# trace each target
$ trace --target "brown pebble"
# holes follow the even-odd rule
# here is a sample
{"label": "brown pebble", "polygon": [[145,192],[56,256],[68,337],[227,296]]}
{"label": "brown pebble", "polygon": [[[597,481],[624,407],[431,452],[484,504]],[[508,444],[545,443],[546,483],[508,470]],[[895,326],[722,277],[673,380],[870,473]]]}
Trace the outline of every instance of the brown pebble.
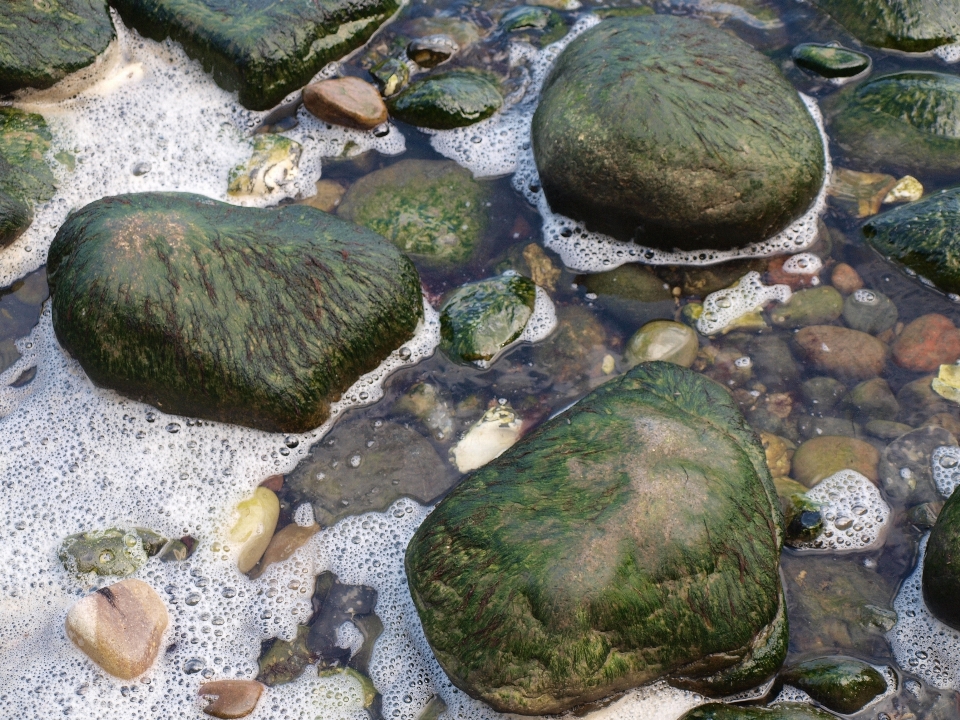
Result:
{"label": "brown pebble", "polygon": [[66,632],[69,639],[105,671],[121,679],[130,680],[142,674],[150,668],[157,656],[162,636],[169,623],[169,616],[163,601],[150,585],[138,579],[127,579],[101,589],[81,599],[69,611],[66,618]]}
{"label": "brown pebble", "polygon": [[249,573],[252,580],[260,576],[269,565],[286,560],[320,530],[320,526],[316,523],[305,527],[293,523],[286,526],[274,534],[258,565]]}
{"label": "brown pebble", "polygon": [[783,270],[783,266],[785,262],[790,257],[778,257],[771,260],[768,265],[766,272],[767,276],[766,280],[767,284],[784,284],[789,286],[793,290],[798,290],[803,288],[816,287],[819,283],[819,277],[818,273],[807,274],[789,273]]}
{"label": "brown pebble", "polygon": [[268,477],[260,483],[260,486],[269,489],[275,493],[279,492],[282,488],[284,480],[284,475],[277,474]]}
{"label": "brown pebble", "polygon": [[864,285],[863,280],[854,268],[845,263],[839,263],[833,269],[831,276],[831,284],[840,292],[845,295],[851,294],[857,290],[862,289]]}
{"label": "brown pebble", "polygon": [[334,212],[339,205],[343,197],[346,192],[346,188],[339,182],[332,180],[322,179],[316,182],[316,193],[313,195],[300,201],[298,204],[307,205],[323,211],[330,213]]}
{"label": "brown pebble", "polygon": [[955,415],[948,412],[934,414],[925,421],[922,426],[936,427],[940,427],[960,438],[960,420]]}
{"label": "brown pebble", "polygon": [[221,680],[205,683],[200,687],[199,694],[205,697],[216,697],[202,710],[206,714],[217,718],[226,719],[242,718],[250,714],[255,708],[264,688],[263,684],[254,680],[241,680]]}
{"label": "brown pebble", "polygon": [[836,436],[822,436],[808,440],[800,445],[792,459],[792,474],[795,479],[810,489],[824,479],[842,470],[849,469],[862,474],[875,484],[879,481],[878,466],[880,459],[880,452],[871,444],[855,438]]}
{"label": "brown pebble", "polygon": [[932,313],[920,317],[908,324],[899,335],[892,348],[894,362],[900,367],[917,372],[932,372],[938,369],[941,364],[953,364],[960,356],[960,334],[952,321],[943,315]]}
{"label": "brown pebble", "polygon": [[863,332],[836,326],[819,325],[802,328],[794,337],[795,342],[801,353],[819,371],[833,376],[848,384],[876,377],[883,371],[889,349],[883,342]]}
{"label": "brown pebble", "polygon": [[372,85],[358,78],[352,77],[346,77],[318,81],[304,88],[303,93],[303,101],[305,106],[314,116],[329,123],[362,130],[370,130],[385,122],[388,117],[387,108],[378,90]]}

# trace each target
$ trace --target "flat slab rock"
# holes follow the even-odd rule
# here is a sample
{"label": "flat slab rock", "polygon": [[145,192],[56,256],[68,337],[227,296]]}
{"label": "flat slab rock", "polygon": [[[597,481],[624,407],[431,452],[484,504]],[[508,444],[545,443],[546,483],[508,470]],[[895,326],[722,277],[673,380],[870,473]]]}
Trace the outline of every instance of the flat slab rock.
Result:
{"label": "flat slab rock", "polygon": [[319,426],[329,415],[329,404],[364,373],[371,371],[414,333],[423,309],[419,277],[411,262],[383,238],[366,229],[301,204],[271,209],[240,208],[186,193],[145,193],[103,198],[70,215],[51,244],[47,270],[51,290],[54,328],[61,345],[79,361],[94,383],[151,404],[166,412],[244,425],[270,431],[299,432]]}
{"label": "flat slab rock", "polygon": [[222,88],[239,91],[239,101],[250,110],[265,110],[279,103],[287,94],[304,86],[329,62],[339,59],[365,42],[399,8],[396,0],[219,0],[110,0],[125,22],[149,38],[159,40],[169,37],[182,44],[188,55],[200,61]]}
{"label": "flat slab rock", "polygon": [[411,592],[429,642],[442,667],[457,686],[501,711],[534,714],[554,713],[665,677],[683,687],[724,696],[760,684],[775,673],[787,652],[779,577],[780,509],[761,445],[723,386],[673,363],[647,362],[598,388],[570,409],[536,429],[496,459],[466,477],[426,519],[407,548],[406,566]]}

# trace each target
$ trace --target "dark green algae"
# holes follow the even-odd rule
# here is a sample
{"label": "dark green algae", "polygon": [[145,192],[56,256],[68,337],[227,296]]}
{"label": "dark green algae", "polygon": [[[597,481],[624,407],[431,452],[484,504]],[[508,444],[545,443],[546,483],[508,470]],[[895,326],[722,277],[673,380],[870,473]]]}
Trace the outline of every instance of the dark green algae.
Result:
{"label": "dark green algae", "polygon": [[95,383],[151,404],[166,412],[238,424],[271,431],[304,431],[318,426],[328,418],[330,404],[362,374],[371,370],[412,335],[423,311],[419,276],[409,260],[377,234],[304,205],[261,209],[240,208],[186,193],[145,193],[103,198],[70,215],[50,246],[47,271],[52,297],[53,323],[60,344],[75,357]]}
{"label": "dark green algae", "polygon": [[814,5],[830,15],[859,40],[869,45],[909,52],[926,52],[940,46],[956,42],[960,37],[960,0],[814,0]]}
{"label": "dark green algae", "polygon": [[854,658],[833,656],[813,659],[798,664],[784,670],[780,677],[781,681],[802,690],[811,696],[816,702],[833,711],[849,715],[857,712],[887,689],[887,684],[880,672],[870,665]]}
{"label": "dark green algae", "polygon": [[922,578],[923,597],[930,611],[940,620],[955,629],[960,630],[960,604],[957,599],[960,595],[960,492],[955,491],[944,505],[931,532],[925,554]]}
{"label": "dark green algae", "polygon": [[836,720],[836,716],[832,714],[806,704],[796,703],[782,703],[770,708],[756,707],[744,707],[719,703],[711,703],[691,710],[682,716],[679,720]]}
{"label": "dark green algae", "polygon": [[413,82],[387,101],[391,116],[401,121],[420,127],[435,129],[452,129],[473,124],[489,117],[501,107],[503,99],[497,84],[490,78],[480,73],[463,70],[457,70],[428,76]]}
{"label": "dark green algae", "polygon": [[55,178],[45,158],[51,144],[52,136],[42,116],[9,107],[0,107],[0,248],[9,245],[27,229],[32,221],[34,204],[50,199],[55,191]]}
{"label": "dark green algae", "polygon": [[723,695],[758,685],[775,673],[786,654],[786,622],[779,583],[780,508],[760,444],[724,387],[692,371],[660,362],[643,364],[600,387],[564,413],[543,424],[496,459],[468,476],[426,519],[407,548],[406,566],[411,592],[435,656],[455,684],[498,710],[529,714],[553,713],[664,677],[691,689]]}

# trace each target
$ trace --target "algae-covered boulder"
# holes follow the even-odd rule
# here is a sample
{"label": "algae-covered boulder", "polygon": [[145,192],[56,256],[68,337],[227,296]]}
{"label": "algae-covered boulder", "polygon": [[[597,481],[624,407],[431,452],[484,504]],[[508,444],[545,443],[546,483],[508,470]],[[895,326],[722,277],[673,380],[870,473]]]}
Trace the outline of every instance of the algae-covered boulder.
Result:
{"label": "algae-covered boulder", "polygon": [[105,0],[8,0],[0,4],[0,95],[27,87],[40,89],[49,87],[69,74],[89,65],[105,50],[114,36],[114,30]]}
{"label": "algae-covered boulder", "polygon": [[490,196],[489,186],[474,180],[471,173],[453,162],[411,159],[404,160],[362,177],[349,188],[336,212],[342,217],[365,226],[385,237],[406,253],[415,255],[424,260],[439,263],[461,263],[469,259],[479,245],[488,224],[487,203]]}
{"label": "algae-covered boulder", "polygon": [[887,683],[882,674],[872,666],[855,658],[833,656],[811,659],[788,668],[779,676],[783,682],[798,688],[809,694],[818,703],[831,710],[849,715],[857,712],[887,689]]}
{"label": "algae-covered boulder", "polygon": [[789,702],[777,704],[771,708],[757,707],[748,707],[718,703],[710,703],[691,710],[682,716],[679,720],[836,720],[836,716],[807,704]]}
{"label": "algae-covered boulder", "polygon": [[441,502],[416,533],[407,550],[406,567],[411,591],[429,643],[454,684],[500,711],[530,714],[553,713],[664,677],[686,688],[723,695],[760,684],[777,670],[786,652],[786,622],[779,585],[780,509],[761,446],[726,390],[715,382],[670,362],[645,363],[600,387],[469,476]]}
{"label": "algae-covered boulder", "polygon": [[815,0],[814,4],[829,14],[862,42],[876,47],[889,48],[909,52],[926,52],[939,46],[960,41],[960,2],[956,0]]}
{"label": "algae-covered boulder", "polygon": [[149,38],[159,40],[169,37],[181,44],[191,58],[198,59],[221,87],[239,93],[239,101],[247,108],[260,111],[274,106],[289,93],[304,86],[329,62],[339,59],[365,42],[398,8],[397,0],[230,0],[110,0],[125,22]]}
{"label": "algae-covered boulder", "polygon": [[488,76],[471,71],[451,71],[422,78],[413,82],[388,100],[388,107],[392,116],[399,120],[420,127],[435,129],[451,129],[471,125],[490,116],[502,106],[503,99],[498,87]]}
{"label": "algae-covered boulder", "polygon": [[608,19],[578,37],[560,55],[545,82],[532,127],[533,148],[543,190],[552,208],[604,233],[663,249],[732,248],[770,237],[806,211],[820,189],[824,170],[823,146],[818,130],[799,96],[770,60],[731,34],[696,20],[659,15]]}
{"label": "algae-covered boulder", "polygon": [[844,150],[848,162],[855,162],[863,166],[901,174],[906,173],[949,171],[960,169],[960,76],[934,72],[902,72],[874,78],[829,97],[823,105],[828,123],[835,139]]}
{"label": "algae-covered boulder", "polygon": [[918,201],[897,207],[872,218],[861,227],[867,242],[889,260],[929,280],[945,293],[960,293],[960,186],[931,195]]}
{"label": "algae-covered boulder", "polygon": [[955,629],[960,630],[960,603],[956,602],[960,594],[960,492],[954,492],[944,505],[932,531],[927,545],[922,577],[923,596],[928,608],[937,618]]}
{"label": "algae-covered boulder", "polygon": [[8,245],[26,230],[33,218],[33,204],[50,199],[55,191],[55,179],[45,159],[51,143],[51,134],[42,116],[9,107],[0,107],[0,248]]}
{"label": "algae-covered boulder", "polygon": [[377,234],[304,205],[262,209],[240,208],[186,193],[143,193],[104,198],[70,215],[54,239],[49,252],[47,272],[52,294],[53,324],[60,344],[79,361],[94,383],[158,406],[162,411],[245,425],[272,431],[302,431],[319,426],[328,416],[329,402],[411,337],[423,312],[419,279],[411,262]]}
{"label": "algae-covered boulder", "polygon": [[870,66],[871,61],[869,56],[837,45],[823,45],[812,43],[803,43],[794,48],[791,55],[796,65],[823,77],[832,78],[855,76],[864,71]]}

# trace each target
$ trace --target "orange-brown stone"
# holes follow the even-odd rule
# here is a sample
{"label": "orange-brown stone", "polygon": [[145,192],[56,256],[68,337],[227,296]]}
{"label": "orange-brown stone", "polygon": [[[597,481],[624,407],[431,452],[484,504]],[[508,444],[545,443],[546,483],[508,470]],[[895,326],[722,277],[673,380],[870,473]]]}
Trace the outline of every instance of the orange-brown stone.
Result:
{"label": "orange-brown stone", "polygon": [[358,78],[352,77],[346,77],[318,81],[304,88],[303,93],[303,101],[308,111],[318,118],[330,123],[360,130],[370,130],[385,122],[388,117],[387,108],[378,90],[372,85]]}
{"label": "orange-brown stone", "polygon": [[221,680],[205,683],[200,687],[199,695],[216,698],[204,708],[203,713],[223,720],[246,717],[254,710],[263,690],[264,685],[254,680],[239,680]]}
{"label": "orange-brown stone", "polygon": [[919,372],[932,372],[937,370],[941,364],[954,364],[960,356],[960,333],[951,320],[941,314],[927,314],[916,319],[907,325],[892,346],[894,362],[902,368]]}

